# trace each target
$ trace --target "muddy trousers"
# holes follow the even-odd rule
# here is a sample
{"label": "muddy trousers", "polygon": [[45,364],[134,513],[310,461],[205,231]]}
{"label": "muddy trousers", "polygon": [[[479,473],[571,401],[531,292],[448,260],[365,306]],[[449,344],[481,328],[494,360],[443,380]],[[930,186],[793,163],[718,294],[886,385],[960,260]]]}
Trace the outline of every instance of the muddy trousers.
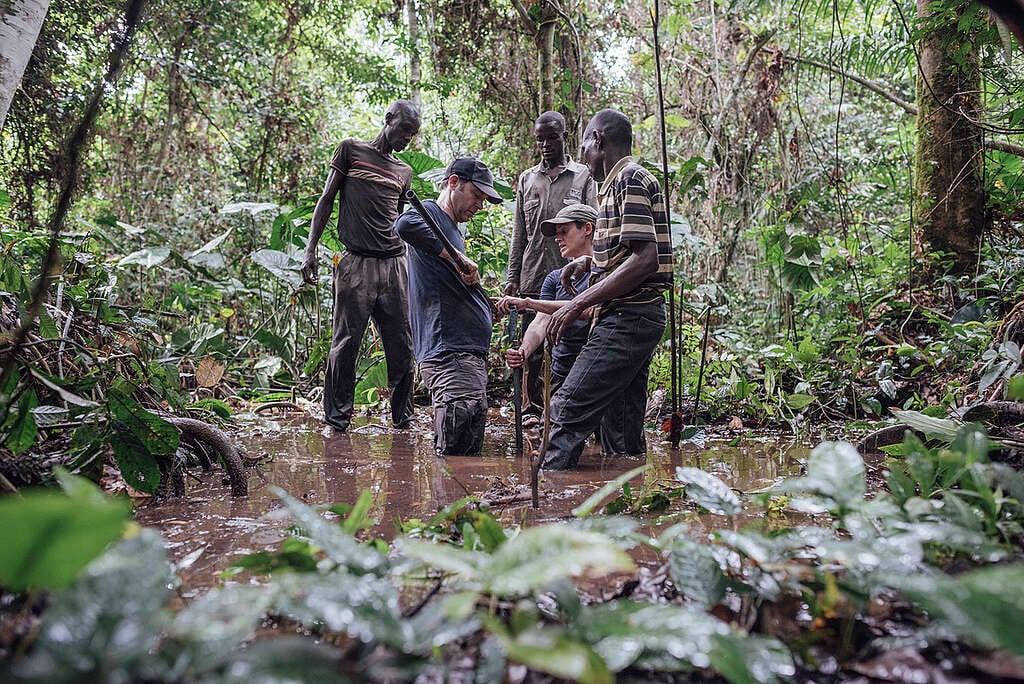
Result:
{"label": "muddy trousers", "polygon": [[430,393],[433,406],[436,450],[443,455],[476,455],[482,450],[487,406],[486,392],[487,374],[486,359],[482,356],[466,352],[452,351],[422,361],[419,366],[421,376]]}
{"label": "muddy trousers", "polygon": [[386,258],[364,257],[346,252],[335,267],[333,277],[334,301],[332,341],[326,371],[323,400],[326,423],[341,431],[347,430],[353,411],[358,355],[369,320],[373,320],[385,354],[393,426],[405,427],[413,414],[412,396],[414,372],[414,359],[408,316],[407,270],[405,256]]}
{"label": "muddy trousers", "polygon": [[649,304],[629,306],[607,313],[598,320],[565,380],[551,399],[551,432],[543,466],[547,469],[568,469],[576,467],[586,438],[600,426],[605,450],[620,454],[638,455],[646,453],[646,441],[642,430],[646,404],[648,372],[652,356],[664,332],[666,323],[664,301],[657,301]]}

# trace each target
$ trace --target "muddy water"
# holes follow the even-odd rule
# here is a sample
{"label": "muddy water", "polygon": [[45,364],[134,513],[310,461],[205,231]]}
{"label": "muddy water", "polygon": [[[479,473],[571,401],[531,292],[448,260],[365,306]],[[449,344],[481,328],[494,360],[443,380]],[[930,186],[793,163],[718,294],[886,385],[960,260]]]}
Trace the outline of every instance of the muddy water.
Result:
{"label": "muddy water", "polygon": [[[492,511],[506,523],[532,525],[571,517],[571,510],[611,479],[641,464],[640,460],[606,459],[588,446],[578,470],[542,473],[540,505],[535,511],[529,503],[529,459],[515,452],[512,432],[506,420],[495,413],[490,420],[481,457],[440,457],[434,454],[429,410],[420,409],[412,429],[395,432],[367,418],[355,423],[347,435],[322,436],[321,423],[300,413],[273,418],[243,417],[243,427],[236,437],[251,458],[260,457],[260,464],[250,470],[248,498],[232,498],[219,470],[189,480],[187,497],[175,502],[140,506],[135,517],[139,523],[162,531],[183,581],[183,597],[218,583],[218,576],[238,555],[277,548],[291,522],[271,487],[278,487],[310,505],[353,503],[361,491],[369,489],[374,495],[372,534],[390,540],[396,533],[395,520],[426,519],[450,503],[470,494],[492,501]],[[739,491],[750,492],[798,474],[808,449],[783,442],[746,438],[736,447],[710,440],[702,449],[688,443],[673,451],[653,432],[648,435],[650,469],[632,483],[634,492],[672,479],[676,466],[696,466],[712,473]],[[724,518],[687,514],[683,513],[698,535],[702,527],[715,528],[729,524]],[[763,522],[760,508],[733,521],[736,526]],[[539,447],[539,431],[526,431],[527,446]],[[656,532],[653,520],[648,526],[652,535]]]}

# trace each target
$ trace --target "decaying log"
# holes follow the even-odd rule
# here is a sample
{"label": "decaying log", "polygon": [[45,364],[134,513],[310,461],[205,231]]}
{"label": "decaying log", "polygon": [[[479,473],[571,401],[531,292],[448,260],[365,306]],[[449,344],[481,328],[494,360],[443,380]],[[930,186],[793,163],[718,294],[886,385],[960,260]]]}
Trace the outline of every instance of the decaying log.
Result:
{"label": "decaying log", "polygon": [[903,424],[886,426],[865,436],[857,443],[856,448],[859,453],[863,454],[880,453],[882,447],[903,443],[905,432],[911,429]]}

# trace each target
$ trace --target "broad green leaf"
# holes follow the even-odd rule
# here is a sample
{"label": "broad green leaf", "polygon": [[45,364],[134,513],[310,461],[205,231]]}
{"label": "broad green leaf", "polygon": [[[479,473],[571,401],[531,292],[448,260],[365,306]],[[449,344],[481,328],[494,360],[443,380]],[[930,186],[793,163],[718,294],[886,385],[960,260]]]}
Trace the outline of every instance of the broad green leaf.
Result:
{"label": "broad green leaf", "polygon": [[368,573],[381,574],[387,571],[389,564],[386,558],[374,549],[359,543],[356,539],[342,530],[338,525],[330,523],[312,508],[293,498],[280,488],[273,487],[272,490],[285,504],[301,531],[300,535],[322,550],[330,559],[351,572],[362,574]]}
{"label": "broad green leaf", "polygon": [[268,249],[263,249],[255,252],[250,256],[253,262],[265,268],[278,279],[288,283],[293,289],[297,289],[304,283],[300,270],[302,264],[298,259],[280,251]]}
{"label": "broad green leaf", "polygon": [[806,476],[785,481],[768,490],[773,493],[802,492],[811,493],[832,501],[838,510],[845,511],[855,508],[862,503],[866,490],[865,470],[863,461],[855,447],[847,442],[823,442],[812,451],[808,459]]}
{"label": "broad green leaf", "polygon": [[496,619],[488,618],[484,622],[488,630],[498,638],[509,660],[520,663],[528,667],[561,678],[588,684],[612,684],[614,677],[604,662],[587,644],[574,640],[561,629],[550,627],[537,627],[512,636]]}
{"label": "broad green leaf", "polygon": [[732,684],[770,684],[790,681],[797,671],[789,650],[782,642],[775,639],[761,636],[749,636],[734,632],[724,635],[717,635],[713,637],[714,646],[711,652],[711,666]]}
{"label": "broad green leaf", "polygon": [[631,666],[641,667],[646,663],[668,671],[708,667],[713,646],[712,636],[729,634],[729,626],[701,610],[685,606],[651,604],[621,599],[611,602],[584,607],[571,626],[570,633],[583,642],[591,644],[612,671],[617,672]]}
{"label": "broad green leaf", "polygon": [[154,495],[160,482],[161,476],[157,459],[134,434],[124,422],[113,419],[109,433],[109,442],[122,475],[128,484],[139,491]]}
{"label": "broad green leaf", "polygon": [[245,212],[253,216],[266,211],[279,210],[280,206],[274,203],[256,202],[240,202],[228,204],[221,208],[219,213],[226,214],[231,214]]}
{"label": "broad green leaf", "polygon": [[221,665],[254,637],[262,616],[270,604],[271,592],[267,587],[236,585],[229,585],[211,590],[188,603],[185,608],[175,615],[168,629],[168,637],[184,645],[183,652],[179,656],[180,660],[188,660],[190,670],[194,672],[205,672]]}
{"label": "broad green leaf", "polygon": [[16,455],[22,453],[35,444],[38,432],[37,425],[33,411],[37,405],[36,393],[32,390],[27,390],[22,395],[18,403],[17,413],[11,413],[13,423],[9,417],[9,428],[4,444]]}
{"label": "broad green leaf", "polygon": [[158,265],[168,258],[171,250],[167,247],[147,247],[127,255],[118,261],[117,266],[122,267],[133,265],[138,265],[148,268]]}
{"label": "broad green leaf", "polygon": [[581,504],[572,510],[573,515],[579,517],[589,516],[597,506],[606,498],[617,492],[625,483],[631,480],[638,475],[648,470],[651,466],[645,465],[633,469],[615,478],[604,485],[596,492],[590,496]]}
{"label": "broad green leaf", "polygon": [[533,591],[540,591],[553,581],[566,577],[574,577],[590,572],[601,574],[634,569],[633,561],[608,538],[603,535],[554,524],[525,529],[498,548],[481,569],[480,575],[485,591],[503,596],[523,595]]}
{"label": "broad green leaf", "polygon": [[798,411],[803,409],[817,400],[816,396],[798,393],[796,394],[789,394],[785,395],[785,400],[788,407],[793,410]]}
{"label": "broad green leaf", "polygon": [[224,663],[217,673],[209,673],[201,680],[219,684],[269,684],[295,682],[315,682],[319,684],[346,684],[351,681],[338,672],[338,652],[336,648],[298,636],[285,636],[266,639],[257,639],[245,645],[245,649],[238,649],[224,654]]}
{"label": "broad green leaf", "polygon": [[58,672],[75,673],[74,681],[133,681],[142,672],[150,672],[155,680],[173,680],[155,654],[167,620],[164,609],[177,580],[172,573],[166,554],[164,541],[154,531],[143,529],[138,535],[118,543],[94,560],[82,571],[69,589],[55,595],[46,613],[29,662],[24,663],[27,670],[38,673],[49,668]]}
{"label": "broad green leaf", "polygon": [[395,545],[397,550],[404,555],[418,560],[436,569],[458,575],[463,581],[471,583],[479,578],[481,572],[481,568],[485,563],[486,556],[480,552],[456,548],[443,544],[408,538],[400,538]]}
{"label": "broad green leaf", "polygon": [[938,439],[946,442],[950,442],[955,438],[961,424],[950,419],[935,418],[916,411],[908,410],[894,410],[893,414],[897,419],[912,429],[923,433],[929,438]]}
{"label": "broad green leaf", "polygon": [[126,500],[104,496],[92,483],[77,477],[60,475],[65,484],[66,492],[33,490],[24,492],[21,497],[7,496],[0,498],[0,529],[4,530],[4,551],[0,555],[0,582],[9,589],[17,591],[32,589],[59,589],[69,586],[82,568],[91,561],[111,542],[119,537],[130,515],[130,507]]}
{"label": "broad green leaf", "polygon": [[372,526],[373,522],[368,516],[374,502],[373,492],[369,489],[364,489],[341,526],[346,533],[353,535],[361,530]]}
{"label": "broad green leaf", "polygon": [[726,484],[716,477],[698,468],[688,467],[676,467],[676,479],[684,483],[686,496],[703,508],[713,513],[723,515],[735,515],[741,512],[742,505],[738,496]]}
{"label": "broad green leaf", "polygon": [[108,394],[108,406],[113,418],[123,423],[125,427],[152,455],[169,455],[175,452],[180,442],[180,433],[171,423],[145,409],[130,395],[113,387]]}
{"label": "broad green leaf", "polygon": [[394,586],[390,581],[371,574],[355,575],[339,570],[322,574],[300,573],[289,573],[276,576],[274,583],[275,594],[272,600],[273,609],[300,621],[306,625],[322,625],[331,630],[342,632],[366,642],[376,641],[402,651],[414,636],[410,623],[401,619],[397,593]]}
{"label": "broad green leaf", "polygon": [[677,538],[671,546],[668,562],[670,574],[675,585],[685,596],[696,601],[706,609],[715,606],[725,595],[727,580],[712,550],[709,546],[684,538]]}
{"label": "broad green leaf", "polygon": [[936,571],[929,574],[902,574],[885,576],[883,583],[899,590],[927,611],[931,618],[953,630],[960,638],[982,647],[1004,649],[1019,656],[1024,654],[1024,592],[1019,591],[1024,584],[1024,564],[1017,563],[979,569],[951,577]]}
{"label": "broad green leaf", "polygon": [[229,237],[233,230],[233,228],[229,228],[225,232],[213,238],[196,250],[185,254],[186,258],[191,259],[198,255],[211,252],[218,247]]}

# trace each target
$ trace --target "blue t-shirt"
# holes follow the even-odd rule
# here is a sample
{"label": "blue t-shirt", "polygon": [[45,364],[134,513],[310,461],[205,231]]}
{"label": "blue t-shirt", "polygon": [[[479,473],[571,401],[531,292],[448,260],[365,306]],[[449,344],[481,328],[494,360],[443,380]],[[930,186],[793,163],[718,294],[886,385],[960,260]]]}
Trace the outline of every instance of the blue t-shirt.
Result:
{"label": "blue t-shirt", "polygon": [[[487,356],[492,330],[491,306],[477,289],[472,290],[464,284],[453,265],[437,256],[445,249],[415,208],[411,208],[396,219],[394,230],[412,249],[408,250],[408,281],[410,322],[415,356],[418,363],[454,350]],[[456,249],[464,253],[464,239],[457,225],[433,200],[426,200],[424,207]]]}
{"label": "blue t-shirt", "polygon": [[[552,374],[564,377],[568,375],[576,358],[589,336],[590,324],[589,318],[575,320],[568,329],[563,333],[559,342],[552,350],[551,367]],[[540,299],[551,301],[567,301],[573,298],[561,285],[561,268],[551,271],[545,278],[541,288]],[[586,272],[573,282],[573,286],[577,293],[581,292],[589,286],[590,273]]]}

